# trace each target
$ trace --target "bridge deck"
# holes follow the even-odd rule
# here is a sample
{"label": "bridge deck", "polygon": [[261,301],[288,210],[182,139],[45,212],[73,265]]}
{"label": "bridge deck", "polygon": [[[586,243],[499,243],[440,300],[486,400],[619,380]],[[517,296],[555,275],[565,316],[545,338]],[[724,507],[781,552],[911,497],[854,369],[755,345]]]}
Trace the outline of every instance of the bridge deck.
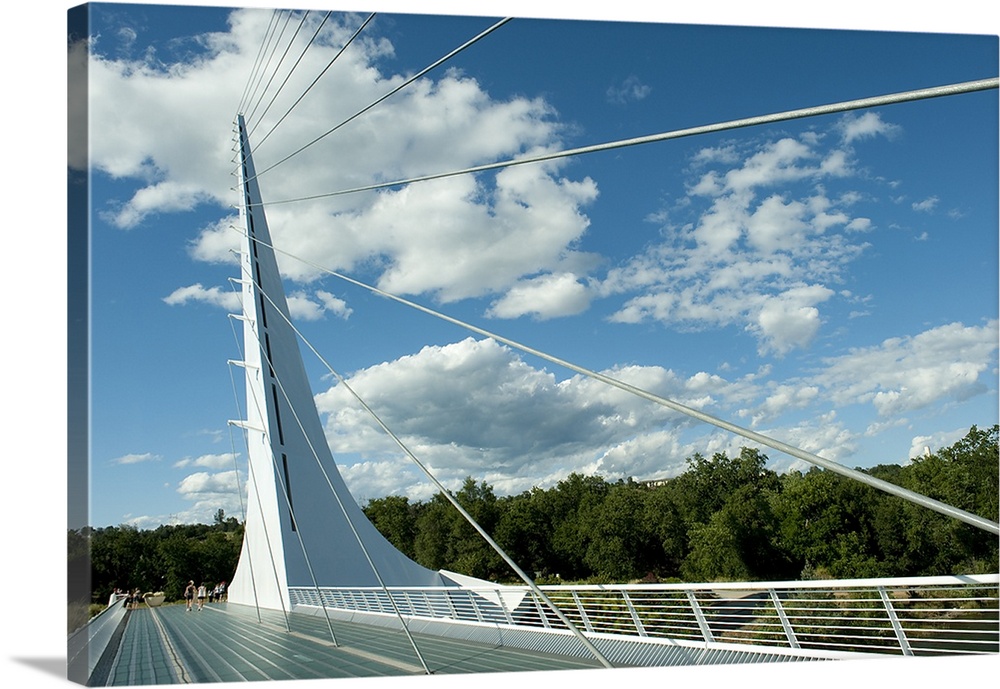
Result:
{"label": "bridge deck", "polygon": [[[331,621],[337,645],[333,643],[326,618],[261,610],[259,615],[253,608],[227,603],[207,604],[202,611],[187,612],[184,605],[170,605],[157,608],[142,607],[128,613],[121,641],[106,677],[94,678],[98,684],[129,685],[416,675],[425,672],[405,633],[361,624]],[[572,669],[600,667],[596,661],[416,634],[413,638],[429,669],[434,674]]]}

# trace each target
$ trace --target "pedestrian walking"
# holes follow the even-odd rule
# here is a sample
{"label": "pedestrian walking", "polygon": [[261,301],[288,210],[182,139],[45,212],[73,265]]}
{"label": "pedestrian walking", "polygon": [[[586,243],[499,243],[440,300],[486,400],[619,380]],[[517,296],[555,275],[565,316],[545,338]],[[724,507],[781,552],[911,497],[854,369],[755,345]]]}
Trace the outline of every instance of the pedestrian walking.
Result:
{"label": "pedestrian walking", "polygon": [[185,589],[184,594],[186,602],[186,611],[191,611],[196,592],[195,584],[193,580],[191,580]]}

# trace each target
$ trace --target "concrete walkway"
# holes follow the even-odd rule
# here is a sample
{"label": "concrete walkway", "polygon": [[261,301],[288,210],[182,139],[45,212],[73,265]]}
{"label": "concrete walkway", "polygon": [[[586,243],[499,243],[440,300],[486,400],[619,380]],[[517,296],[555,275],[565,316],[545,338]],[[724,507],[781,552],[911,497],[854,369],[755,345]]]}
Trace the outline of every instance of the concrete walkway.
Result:
{"label": "concrete walkway", "polygon": [[[138,609],[128,613],[125,630],[106,684],[112,686],[132,685],[418,675],[426,672],[404,632],[351,623],[332,622],[334,641],[325,618],[263,610],[259,613],[251,607],[226,603],[206,604],[204,610],[188,612],[183,604]],[[413,638],[432,674],[527,671],[593,668],[601,666],[595,661],[416,634]]]}

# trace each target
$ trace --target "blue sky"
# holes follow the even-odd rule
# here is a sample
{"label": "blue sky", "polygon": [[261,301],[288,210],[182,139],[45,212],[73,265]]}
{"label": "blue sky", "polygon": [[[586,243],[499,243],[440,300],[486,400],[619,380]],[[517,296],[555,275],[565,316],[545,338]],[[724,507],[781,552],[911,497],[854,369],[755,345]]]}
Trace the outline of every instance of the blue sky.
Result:
{"label": "blue sky", "polygon": [[[853,467],[899,462],[957,441],[972,426],[997,424],[997,97],[996,90],[688,138],[381,191],[268,207],[275,244],[311,263],[279,259],[302,332],[447,486],[472,476],[507,494],[552,485],[573,471],[642,479],[676,475],[692,453],[734,452],[746,442],[359,290],[311,267],[322,265],[543,350]],[[245,475],[245,452],[226,422],[239,416],[227,360],[240,357],[229,319],[234,258],[231,126],[271,16],[271,10],[95,4],[89,81],[93,223],[92,525],[210,521],[217,508],[238,517],[237,474]],[[292,199],[387,180],[808,106],[990,77],[997,75],[997,36],[527,19],[511,22],[365,115],[259,178],[266,201]],[[266,134],[366,16],[335,12],[255,131],[257,170],[266,169],[495,22],[490,17],[379,15],[272,134]],[[394,493],[426,500],[435,490],[368,421],[316,360],[305,360],[337,463],[359,501]],[[254,126],[323,14],[310,14],[249,124]],[[302,16],[295,13],[277,46],[272,71]],[[805,467],[773,450],[767,452],[776,471]],[[89,164],[71,145],[71,165]]]}

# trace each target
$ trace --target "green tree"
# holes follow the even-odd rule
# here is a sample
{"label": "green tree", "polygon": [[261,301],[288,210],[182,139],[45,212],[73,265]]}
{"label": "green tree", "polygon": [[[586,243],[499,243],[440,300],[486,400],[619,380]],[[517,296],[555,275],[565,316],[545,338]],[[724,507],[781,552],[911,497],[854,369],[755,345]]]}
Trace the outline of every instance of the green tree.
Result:
{"label": "green tree", "polygon": [[[1000,463],[1000,445],[998,441],[1000,426],[996,425],[987,430],[982,430],[973,425],[966,436],[951,446],[940,450],[937,454],[949,468],[946,484],[941,491],[948,503],[995,521],[1000,517],[998,470]],[[921,460],[914,460],[914,465],[918,465]]]}
{"label": "green tree", "polygon": [[796,576],[798,569],[795,562],[780,548],[779,525],[772,508],[780,493],[772,488],[770,479],[759,482],[745,484],[735,489],[721,508],[712,515],[707,524],[694,524],[690,532],[690,550],[681,567],[682,573],[687,580],[743,580],[780,579]]}
{"label": "green tree", "polygon": [[586,476],[574,472],[549,492],[548,500],[552,510],[552,551],[556,559],[549,569],[561,574],[562,578],[572,580],[586,579],[594,574],[585,559],[592,535],[588,526],[594,522],[590,514],[600,507],[610,490],[610,485],[600,476]]}
{"label": "green tree", "polygon": [[[458,511],[453,509],[449,547],[450,559],[454,570],[471,576],[486,579],[510,578],[509,568],[496,551]],[[467,477],[462,488],[454,495],[457,501],[483,530],[492,537],[500,518],[500,505],[492,487],[485,482],[476,483],[471,477]]]}
{"label": "green tree", "polygon": [[691,524],[706,523],[714,513],[722,509],[732,494],[742,486],[752,485],[760,489],[777,490],[780,482],[776,474],[765,468],[767,456],[752,448],[742,448],[739,456],[731,458],[723,453],[715,453],[710,460],[698,453],[687,459],[687,469],[683,474],[672,480],[680,508],[685,519]]}
{"label": "green tree", "polygon": [[740,546],[737,534],[728,515],[721,511],[712,515],[707,523],[694,525],[690,533],[690,550],[681,567],[682,576],[689,581],[743,581],[750,578],[750,572],[740,555]]}
{"label": "green tree", "polygon": [[[443,494],[439,493],[419,512],[416,522],[416,535],[414,541],[414,550],[417,562],[433,569],[445,569],[472,576],[487,579],[495,579],[509,575],[507,566],[499,555]],[[500,518],[498,501],[491,486],[483,482],[478,484],[469,476],[454,497],[462,507],[487,534],[491,534]]]}
{"label": "green tree", "polygon": [[93,581],[93,602],[106,602],[116,588],[127,590],[141,586],[141,582],[137,581],[135,566],[138,556],[141,551],[139,530],[132,526],[124,525],[117,527],[110,527],[94,530],[91,540],[91,550]]}
{"label": "green tree", "polygon": [[165,581],[163,590],[169,600],[180,599],[189,580],[195,580],[197,585],[202,577],[197,554],[192,546],[192,542],[181,530],[165,528],[160,533],[157,549],[163,560]]}
{"label": "green tree", "polygon": [[[882,558],[893,575],[927,575],[951,573],[981,573],[997,571],[997,539],[993,535],[958,520],[892,496],[884,496],[878,503],[875,518],[875,529],[882,552]],[[874,475],[950,505],[995,520],[997,507],[998,465],[997,426],[985,432],[973,426],[965,437],[950,447],[915,459],[904,467],[890,465],[877,467],[872,471]]]}
{"label": "green tree", "polygon": [[411,558],[415,558],[415,540],[417,529],[416,517],[418,512],[405,496],[388,496],[383,498],[369,500],[363,509],[366,516],[387,540],[400,551]]}
{"label": "green tree", "polygon": [[547,492],[534,487],[532,490],[502,501],[503,505],[494,536],[497,543],[527,574],[534,576],[546,576],[560,573],[551,571],[551,567],[555,566],[556,559],[552,547],[552,514]]}
{"label": "green tree", "polygon": [[779,523],[779,537],[782,548],[800,571],[807,567],[824,569],[834,576],[861,576],[852,572],[852,563],[866,562],[866,571],[873,571],[871,563],[878,560],[879,550],[873,524],[875,509],[879,497],[875,489],[851,479],[817,468],[812,468],[805,474],[792,472],[784,476],[782,490],[772,503]]}
{"label": "green tree", "polygon": [[414,546],[414,557],[417,562],[430,569],[436,570],[448,567],[448,541],[450,534],[450,524],[454,508],[443,494],[438,493],[428,502],[420,506],[416,511]]}
{"label": "green tree", "polygon": [[655,531],[649,521],[644,498],[645,488],[628,480],[613,485],[602,502],[587,513],[585,523],[588,543],[584,561],[595,576],[610,581],[623,581],[637,578],[653,572],[663,557],[659,557],[661,550]]}
{"label": "green tree", "polygon": [[192,575],[197,584],[202,583],[212,586],[222,581],[232,581],[241,546],[241,542],[227,533],[217,532],[212,532],[199,539],[191,539],[189,545],[194,555],[196,567]]}
{"label": "green tree", "polygon": [[653,570],[660,579],[681,577],[681,565],[688,552],[688,523],[685,521],[671,482],[646,490],[643,494],[644,499],[645,521],[658,546],[658,559]]}

